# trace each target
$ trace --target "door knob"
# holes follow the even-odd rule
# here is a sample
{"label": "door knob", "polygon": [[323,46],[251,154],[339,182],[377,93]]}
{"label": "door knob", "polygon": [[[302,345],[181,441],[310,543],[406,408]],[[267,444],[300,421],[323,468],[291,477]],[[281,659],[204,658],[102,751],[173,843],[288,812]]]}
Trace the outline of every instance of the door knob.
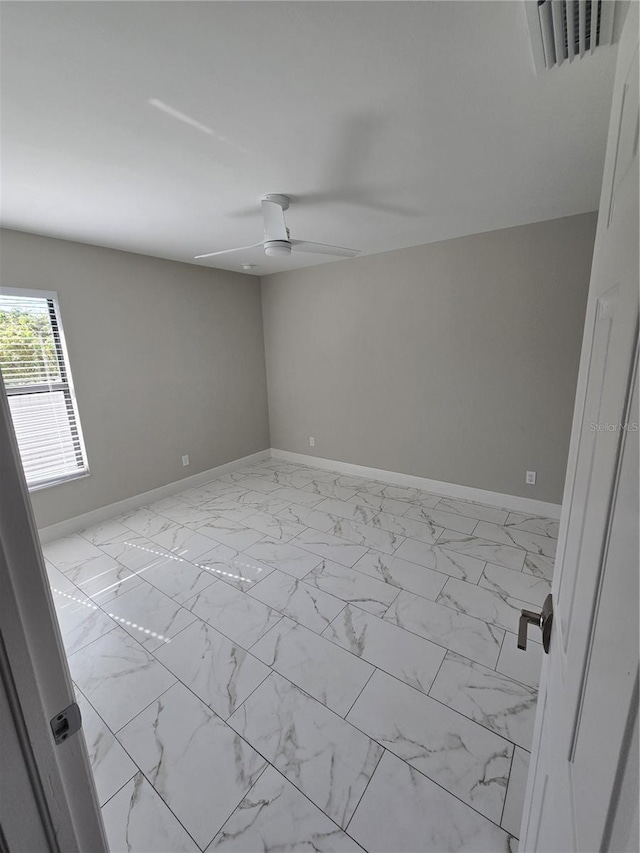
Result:
{"label": "door knob", "polygon": [[518,639],[517,645],[519,649],[526,650],[527,644],[527,631],[529,623],[537,625],[542,630],[542,642],[545,653],[549,653],[551,632],[553,620],[553,610],[552,595],[550,594],[546,597],[541,612],[535,612],[523,609],[519,618]]}

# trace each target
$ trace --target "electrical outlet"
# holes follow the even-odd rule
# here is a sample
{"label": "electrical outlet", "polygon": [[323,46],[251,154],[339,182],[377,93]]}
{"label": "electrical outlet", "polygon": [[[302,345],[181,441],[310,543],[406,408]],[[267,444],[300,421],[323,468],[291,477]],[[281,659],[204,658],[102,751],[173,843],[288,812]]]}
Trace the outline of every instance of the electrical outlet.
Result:
{"label": "electrical outlet", "polygon": [[184,467],[189,466],[190,462],[189,455],[183,455],[182,458],[182,464]]}
{"label": "electrical outlet", "polygon": [[309,439],[309,445],[312,447],[316,446],[315,445],[315,438],[312,436],[310,436]]}
{"label": "electrical outlet", "polygon": [[526,474],[526,484],[533,485],[537,484],[536,483],[536,476],[537,476],[535,471],[527,471]]}

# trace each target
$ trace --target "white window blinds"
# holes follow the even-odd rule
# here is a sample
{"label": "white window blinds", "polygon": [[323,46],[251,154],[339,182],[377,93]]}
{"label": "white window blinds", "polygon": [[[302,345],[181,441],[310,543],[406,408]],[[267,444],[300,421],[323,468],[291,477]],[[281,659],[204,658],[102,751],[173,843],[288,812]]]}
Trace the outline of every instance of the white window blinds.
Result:
{"label": "white window blinds", "polygon": [[88,473],[87,463],[61,324],[56,294],[2,288],[0,292],[0,364],[27,483],[32,488],[48,485]]}

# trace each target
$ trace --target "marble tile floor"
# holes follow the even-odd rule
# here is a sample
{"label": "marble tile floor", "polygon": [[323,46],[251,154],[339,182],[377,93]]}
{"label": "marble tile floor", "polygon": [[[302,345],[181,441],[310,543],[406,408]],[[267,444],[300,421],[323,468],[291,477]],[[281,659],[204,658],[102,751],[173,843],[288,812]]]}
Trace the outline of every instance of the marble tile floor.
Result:
{"label": "marble tile floor", "polygon": [[539,607],[550,588],[558,530],[556,521],[277,460],[268,460],[47,544],[43,548],[56,610],[84,723],[84,731],[111,853],[359,851],[506,851],[516,851],[543,652],[533,636],[526,653],[515,648],[519,609]]}

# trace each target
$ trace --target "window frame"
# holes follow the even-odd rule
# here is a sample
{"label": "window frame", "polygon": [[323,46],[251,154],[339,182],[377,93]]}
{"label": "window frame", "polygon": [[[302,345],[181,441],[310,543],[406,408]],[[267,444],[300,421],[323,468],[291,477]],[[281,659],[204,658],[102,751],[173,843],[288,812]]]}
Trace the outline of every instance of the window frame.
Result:
{"label": "window frame", "polygon": [[67,346],[64,331],[58,294],[56,291],[0,286],[0,296],[8,296],[41,299],[51,303],[48,307],[53,329],[57,332],[59,344],[56,348],[56,355],[61,381],[28,385],[5,387],[7,397],[58,391],[63,392],[70,423],[75,423],[79,448],[75,455],[83,460],[83,467],[61,476],[57,476],[30,484],[25,476],[29,492],[34,492],[86,477],[91,474],[80,419]]}

